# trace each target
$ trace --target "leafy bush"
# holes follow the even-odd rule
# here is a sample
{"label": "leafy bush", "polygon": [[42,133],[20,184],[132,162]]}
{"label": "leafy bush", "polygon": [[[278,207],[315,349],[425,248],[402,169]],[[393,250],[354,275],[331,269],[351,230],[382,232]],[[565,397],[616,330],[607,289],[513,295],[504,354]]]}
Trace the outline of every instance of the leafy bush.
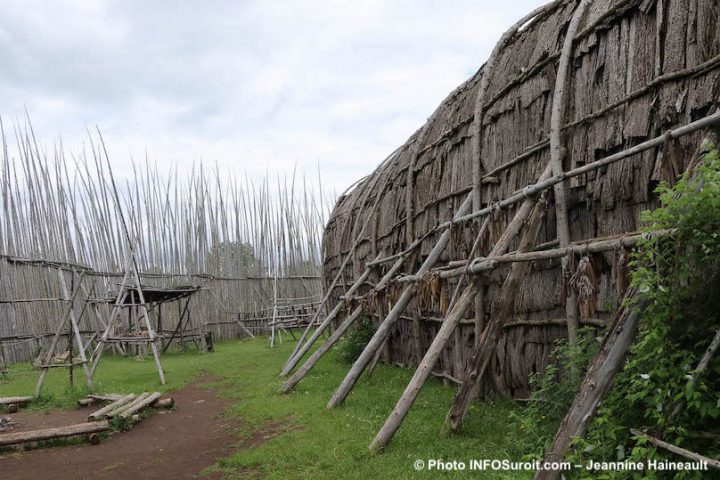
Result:
{"label": "leafy bush", "polygon": [[544,371],[531,375],[530,384],[533,389],[527,408],[514,413],[515,427],[523,433],[522,451],[529,452],[525,459],[541,458],[543,450],[552,441],[558,425],[571,403],[581,383],[588,365],[597,352],[601,341],[596,328],[586,327],[578,330],[578,342],[574,345],[569,345],[565,339],[558,340],[552,354],[550,362]]}
{"label": "leafy bush", "polygon": [[[637,340],[631,349],[626,365],[615,380],[614,386],[590,427],[586,439],[577,441],[573,460],[582,461],[591,458],[599,460],[622,459],[637,461],[653,458],[670,458],[667,453],[632,437],[629,428],[643,428],[673,444],[716,458],[720,452],[720,442],[698,436],[697,432],[720,432],[720,359],[716,355],[694,385],[690,380],[696,367],[720,325],[720,157],[716,149],[704,156],[703,163],[692,176],[685,175],[674,187],[662,186],[658,188],[662,207],[642,215],[648,237],[639,244],[631,263],[633,270],[633,284],[650,303],[641,318]],[[703,472],[644,472],[645,477],[703,478]],[[674,417],[673,412],[677,407],[680,414]]]}
{"label": "leafy bush", "polygon": [[338,347],[341,359],[348,364],[352,364],[360,355],[374,334],[375,329],[369,316],[363,314],[349,331],[345,335],[343,340]]}
{"label": "leafy bush", "polygon": [[[573,452],[568,457],[572,463],[586,464],[587,460],[604,461],[645,461],[652,459],[683,460],[631,435],[630,428],[642,429],[671,443],[713,458],[720,456],[720,443],[715,435],[720,433],[720,355],[716,355],[696,383],[690,382],[694,371],[720,325],[720,156],[714,147],[695,171],[682,177],[675,186],[660,185],[659,190],[661,207],[653,211],[644,212],[641,219],[646,236],[638,245],[630,264],[633,271],[632,284],[649,304],[641,317],[637,338],[629,353],[627,362],[615,379],[611,390],[591,423],[584,439],[575,439]],[[579,374],[593,355],[587,348],[598,346],[586,332],[577,349],[572,349],[563,343],[557,347],[552,364],[541,378],[532,379],[536,386],[528,407],[516,417],[519,428],[525,432],[525,450],[529,457],[540,456],[539,448],[548,446],[581,381]],[[598,478],[703,478],[708,472],[666,472],[658,471],[626,472],[584,472],[575,470],[571,475]]]}

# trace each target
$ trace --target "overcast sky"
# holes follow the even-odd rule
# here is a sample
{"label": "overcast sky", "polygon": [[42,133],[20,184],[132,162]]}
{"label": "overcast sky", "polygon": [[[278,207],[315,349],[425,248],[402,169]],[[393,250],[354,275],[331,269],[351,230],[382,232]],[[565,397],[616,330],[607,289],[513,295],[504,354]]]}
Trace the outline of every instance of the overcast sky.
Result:
{"label": "overcast sky", "polygon": [[151,160],[163,166],[189,167],[193,161],[218,162],[222,170],[259,176],[296,166],[311,175],[320,167],[324,180],[340,191],[368,172],[418,128],[447,94],[479,68],[504,30],[543,0],[367,1],[245,1],[13,0],[1,2],[0,20],[0,114],[6,123],[23,119],[26,106],[38,135],[47,145],[61,137],[66,146],[76,149],[86,135],[86,128],[97,124],[104,134],[115,170],[123,173],[131,154],[142,157],[146,149]]}

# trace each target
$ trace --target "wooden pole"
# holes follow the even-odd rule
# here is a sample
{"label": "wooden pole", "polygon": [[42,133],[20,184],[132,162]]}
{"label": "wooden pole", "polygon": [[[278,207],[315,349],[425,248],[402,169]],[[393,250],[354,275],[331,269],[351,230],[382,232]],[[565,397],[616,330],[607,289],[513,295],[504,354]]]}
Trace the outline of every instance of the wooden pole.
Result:
{"label": "wooden pole", "polygon": [[[447,315],[410,382],[383,426],[377,434],[369,448],[373,451],[381,451],[388,444],[403,421],[413,404],[420,390],[431,373],[440,355],[479,289],[480,285],[479,279],[474,278],[468,285]],[[544,207],[544,201],[541,201],[536,207],[529,222],[528,231],[521,242],[521,249],[530,241],[526,237],[532,237],[533,243],[543,217]],[[505,250],[511,241],[509,237],[501,238],[502,244],[496,244],[492,251],[496,252]]]}
{"label": "wooden pole", "polygon": [[[554,1],[539,7],[523,17],[504,32],[494,47],[488,59],[483,67],[480,82],[476,96],[471,129],[472,135],[471,139],[472,155],[472,188],[473,202],[472,207],[473,211],[479,211],[482,207],[482,181],[485,169],[483,167],[483,152],[484,120],[487,100],[486,95],[496,60],[500,54],[509,44],[521,28],[525,27],[538,16],[556,8],[561,0]],[[484,325],[484,308],[483,287],[479,286],[475,297],[475,337],[477,343]],[[478,228],[483,229],[479,223]]]}
{"label": "wooden pole", "polygon": [[[612,326],[586,374],[579,391],[559,427],[552,445],[545,453],[545,461],[557,461],[563,459],[570,447],[573,438],[584,436],[588,424],[593,417],[602,400],[611,387],[613,379],[624,363],[626,355],[635,336],[640,316],[647,305],[646,300],[642,300],[636,305],[624,306],[617,312]],[[556,479],[560,472],[551,470],[540,470],[535,473],[535,480],[545,480]],[[637,290],[631,289],[625,294],[624,305],[633,301]]]}
{"label": "wooden pole", "polygon": [[[88,387],[91,391],[93,388],[92,376],[89,369],[84,347],[79,329],[78,320],[75,315],[72,302],[70,304],[70,332],[77,347],[86,381]],[[60,282],[65,298],[72,298],[68,289],[62,271],[59,271],[59,276]],[[80,290],[80,284],[83,280],[84,276],[82,272],[78,279],[78,285],[74,286],[74,290]],[[70,375],[72,379],[72,367],[73,361],[71,353],[70,360]],[[68,337],[70,348],[72,353],[72,339]],[[85,305],[91,299],[87,298]],[[72,275],[75,276],[74,270]]]}
{"label": "wooden pole", "polygon": [[[281,386],[280,393],[287,393],[293,389],[309,372],[325,353],[326,354],[363,312],[362,306],[358,306],[341,324],[325,343],[318,349],[292,377]],[[396,260],[396,261],[380,280],[373,290],[378,293],[383,290],[393,276],[402,265],[407,257],[403,256]]]}
{"label": "wooden pole", "polygon": [[137,397],[132,393],[113,401],[109,404],[102,408],[92,413],[88,417],[88,421],[94,421],[98,420],[102,418],[108,413],[131,402]]}
{"label": "wooden pole", "polygon": [[[301,347],[294,356],[287,362],[280,375],[285,377],[291,372],[321,335],[322,333],[341,312],[344,302],[340,301],[333,309],[318,327],[313,334]],[[346,297],[353,296],[369,277],[372,268],[367,267],[361,276],[359,276],[347,292]]]}
{"label": "wooden pole", "polygon": [[143,399],[135,402],[122,411],[119,415],[123,418],[127,418],[133,414],[137,412],[158,401],[161,396],[161,392],[155,392],[152,394],[148,395]]}
{"label": "wooden pole", "polygon": [[147,392],[143,392],[135,398],[129,402],[127,402],[113,409],[104,415],[108,418],[113,418],[119,416],[127,410],[133,407],[142,402],[151,395]]}
{"label": "wooden pole", "polygon": [[[712,358],[717,350],[720,346],[720,329],[718,329],[698,364],[687,383],[689,389],[694,389],[699,378],[705,371],[709,365]],[[685,404],[685,397],[683,396],[674,407],[670,416],[670,422],[672,423],[680,414]]]}
{"label": "wooden pole", "polygon": [[[378,349],[383,343],[386,337],[415,294],[417,287],[416,283],[405,287],[399,298],[387,316],[382,322],[367,345],[327,404],[327,408],[334,408],[342,403],[354,386],[357,380]],[[445,229],[426,259],[416,273],[420,275],[428,271],[437,261],[450,239],[450,229]],[[473,197],[469,194],[459,208],[455,215],[457,217],[463,215],[470,209]]]}
{"label": "wooden pole", "polygon": [[[503,294],[494,308],[493,317],[485,329],[480,339],[476,344],[462,379],[462,384],[454,399],[453,404],[447,417],[446,422],[453,430],[457,428],[467,413],[472,402],[477,396],[483,375],[488,365],[500,332],[504,324],[513,312],[516,295],[526,274],[529,264],[525,263],[513,263],[511,268],[501,288]],[[530,250],[534,247],[545,211],[545,200],[542,196],[534,209],[525,232],[522,237],[518,249],[520,253]]]}
{"label": "wooden pole", "polygon": [[697,463],[703,463],[710,467],[717,469],[720,469],[720,461],[702,455],[674,445],[649,435],[636,429],[631,429],[632,434],[638,437],[646,440],[652,444],[667,451],[683,457]]}
{"label": "wooden pole", "polygon": [[[553,96],[550,124],[550,162],[554,175],[560,175],[565,171],[562,164],[565,150],[561,137],[561,131],[565,110],[565,93],[570,63],[572,59],[573,41],[581,20],[591,0],[582,0],[575,11],[568,27],[560,57]],[[566,247],[570,242],[570,234],[565,182],[561,182],[554,185],[555,209],[557,233],[560,247]],[[577,295],[573,288],[568,285],[568,296],[565,300],[566,314],[568,325],[568,343],[573,346],[577,341],[577,331],[579,327],[577,299]]]}
{"label": "wooden pole", "polygon": [[362,306],[358,306],[351,314],[347,316],[322,346],[315,351],[307,360],[300,369],[297,370],[280,388],[279,393],[289,393],[309,372],[325,353],[331,349],[348,329],[361,315],[363,311]]}
{"label": "wooden pole", "polygon": [[[299,352],[304,345],[305,338],[312,328],[312,326],[319,316],[320,313],[332,294],[334,289],[339,281],[343,276],[345,268],[353,257],[354,252],[361,240],[361,237],[364,233],[379,204],[380,199],[382,195],[378,194],[376,199],[353,243],[331,284],[327,289],[322,301],[300,338],[282,370],[280,376],[286,376],[299,361],[298,356]],[[401,149],[398,148],[386,158],[376,170],[375,173],[379,172],[381,168],[388,162],[392,160]],[[294,362],[293,366],[289,365]],[[387,186],[387,178],[385,184]],[[385,186],[384,187],[380,190],[384,190]]]}
{"label": "wooden pole", "polygon": [[476,277],[470,283],[459,298],[456,304],[449,312],[415,372],[413,377],[391,413],[369,447],[373,451],[381,451],[390,441],[401,424],[415,400],[421,388],[431,373],[444,347],[449,340],[457,324],[462,317],[478,291],[479,282]]}
{"label": "wooden pole", "polygon": [[460,224],[491,213],[493,209],[506,207],[524,200],[552,187],[556,184],[571,178],[577,177],[650,149],[661,146],[671,139],[679,138],[697,131],[713,127],[720,124],[720,112],[718,112],[667,132],[664,134],[603,158],[565,172],[559,175],[549,176],[511,194],[496,204],[485,207],[480,210],[461,216],[440,224],[435,228],[439,230],[448,228],[454,224]]}
{"label": "wooden pole", "polygon": [[[42,365],[49,365],[52,360],[53,354],[64,327],[65,324],[70,316],[73,312],[73,303],[81,288],[76,288],[69,297],[68,307],[60,323],[59,323],[52,341],[43,362],[41,354],[38,358],[41,362]],[[35,398],[39,398],[48,370],[47,368],[42,368],[35,390]],[[79,282],[82,282],[85,272],[83,271],[80,276]]]}

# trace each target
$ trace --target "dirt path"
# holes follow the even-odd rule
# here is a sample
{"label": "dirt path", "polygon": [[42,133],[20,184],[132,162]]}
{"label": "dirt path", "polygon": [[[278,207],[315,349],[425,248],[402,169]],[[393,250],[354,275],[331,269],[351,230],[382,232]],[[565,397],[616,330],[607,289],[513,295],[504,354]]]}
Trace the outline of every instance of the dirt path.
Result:
{"label": "dirt path", "polygon": [[[175,407],[172,411],[161,412],[145,419],[129,431],[112,435],[97,446],[82,444],[15,452],[0,455],[0,478],[9,480],[34,479],[167,479],[200,478],[199,473],[205,468],[214,464],[216,460],[231,453],[238,440],[233,434],[233,428],[240,423],[219,416],[228,402],[218,396],[217,392],[201,384],[212,379],[205,378],[171,394],[175,399]],[[23,422],[14,431],[29,430],[84,422],[91,411],[93,407],[71,411],[33,412],[21,412],[11,415],[14,421]]]}

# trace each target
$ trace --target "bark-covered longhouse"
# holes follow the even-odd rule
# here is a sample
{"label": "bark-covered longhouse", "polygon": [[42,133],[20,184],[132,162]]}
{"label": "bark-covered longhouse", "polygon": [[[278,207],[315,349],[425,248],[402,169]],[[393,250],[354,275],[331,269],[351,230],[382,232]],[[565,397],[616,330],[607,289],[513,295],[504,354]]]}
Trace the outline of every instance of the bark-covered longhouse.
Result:
{"label": "bark-covered longhouse", "polygon": [[[418,131],[366,178],[339,199],[326,228],[323,245],[326,286],[330,286],[346,255],[351,252],[351,266],[332,295],[335,303],[375,256],[402,252],[422,237],[420,247],[412,252],[401,271],[415,273],[441,234],[436,225],[450,220],[476,184],[481,199],[472,208],[488,207],[538,180],[550,160],[550,128],[558,73],[562,73],[563,45],[579,0],[555,1],[527,23],[504,37],[486,65],[449,95]],[[561,127],[562,167],[565,171],[596,161],[714,113],[720,96],[720,1],[708,0],[594,0],[579,18],[568,59],[564,94],[556,107]],[[571,243],[637,232],[640,212],[658,204],[653,188],[683,171],[706,134],[699,131],[565,181]],[[570,280],[583,254],[570,258],[534,262],[515,297],[513,319],[504,326],[482,386],[483,391],[522,398],[529,394],[528,375],[544,368],[556,340],[567,335],[566,309]],[[422,276],[417,294],[393,330],[383,354],[386,361],[416,366],[439,328],[457,279],[441,279],[438,270]],[[580,324],[601,325],[608,322],[627,288],[627,249],[587,254],[591,267],[584,270],[591,287],[579,295]],[[492,319],[507,265],[486,275],[479,299],[467,311],[434,371],[450,380],[461,378],[477,334]],[[475,220],[453,227],[451,239],[435,267],[467,258],[481,223]],[[487,255],[517,210],[517,205],[491,213],[487,235],[475,256]],[[536,243],[538,249],[553,247],[557,242],[555,198],[552,191]],[[377,322],[392,306],[402,286],[397,283],[367,299],[367,310]],[[367,293],[392,263],[384,263],[374,270],[364,288]],[[517,249],[519,234],[507,250]],[[564,261],[573,265],[563,270]]]}

